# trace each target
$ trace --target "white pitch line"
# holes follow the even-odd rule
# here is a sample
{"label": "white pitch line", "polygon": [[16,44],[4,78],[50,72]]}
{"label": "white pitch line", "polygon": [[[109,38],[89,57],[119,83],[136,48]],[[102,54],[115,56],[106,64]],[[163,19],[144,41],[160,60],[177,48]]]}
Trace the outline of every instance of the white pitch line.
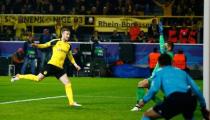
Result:
{"label": "white pitch line", "polygon": [[18,103],[25,102],[36,101],[48,99],[53,99],[65,97],[67,96],[57,96],[53,97],[49,97],[39,98],[32,99],[18,100],[5,102],[0,102],[0,104],[7,104]]}
{"label": "white pitch line", "polygon": [[[0,102],[0,105],[11,104],[16,103],[20,103],[33,101],[37,101],[49,99],[52,99],[63,98],[67,96],[54,96],[52,97],[46,97],[40,98],[28,99],[20,100],[10,101],[4,102]],[[131,98],[131,99],[135,97],[127,97],[113,96],[74,96],[77,97],[81,97],[92,98],[96,97],[94,98],[115,98],[120,99],[118,98],[122,99],[122,98],[126,99]]]}

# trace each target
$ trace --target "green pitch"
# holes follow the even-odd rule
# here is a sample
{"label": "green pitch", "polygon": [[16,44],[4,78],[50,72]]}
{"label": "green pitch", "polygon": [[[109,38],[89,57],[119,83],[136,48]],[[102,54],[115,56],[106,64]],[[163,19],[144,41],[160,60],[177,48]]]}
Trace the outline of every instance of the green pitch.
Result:
{"label": "green pitch", "polygon": [[[151,102],[144,107],[143,111],[135,112],[131,112],[130,110],[135,103],[136,89],[137,83],[140,79],[128,78],[130,79],[122,78],[103,78],[75,77],[71,78],[74,94],[74,100],[83,105],[81,108],[71,108],[67,106],[67,99],[65,96],[65,92],[64,87],[61,82],[57,80],[53,77],[49,77],[38,83],[36,82],[24,80],[18,81],[14,83],[10,83],[10,77],[4,76],[0,76],[0,119],[3,120],[140,120],[143,112],[155,103]],[[197,120],[201,119],[201,114],[198,107],[195,113],[195,119]],[[183,120],[182,116],[178,116],[172,120]],[[201,87],[202,85],[202,81],[196,81]],[[161,93],[157,94],[162,97]]]}

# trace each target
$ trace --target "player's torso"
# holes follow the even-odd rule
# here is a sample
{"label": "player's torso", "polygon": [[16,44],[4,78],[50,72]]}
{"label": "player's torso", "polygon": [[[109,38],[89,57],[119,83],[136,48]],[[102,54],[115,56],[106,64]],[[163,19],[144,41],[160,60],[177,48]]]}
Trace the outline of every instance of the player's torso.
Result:
{"label": "player's torso", "polygon": [[70,44],[67,42],[61,41],[59,40],[52,48],[52,56],[49,62],[48,63],[52,64],[58,67],[63,68],[63,64],[68,53],[70,49]]}

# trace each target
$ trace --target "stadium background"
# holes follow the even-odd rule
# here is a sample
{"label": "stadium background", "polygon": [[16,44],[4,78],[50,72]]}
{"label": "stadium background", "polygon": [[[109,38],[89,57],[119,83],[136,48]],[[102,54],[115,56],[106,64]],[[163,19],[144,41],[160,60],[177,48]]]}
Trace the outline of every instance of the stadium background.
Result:
{"label": "stadium background", "polygon": [[[42,30],[46,28],[50,29],[50,33],[53,35],[55,31],[54,27],[57,20],[62,21],[63,25],[71,28],[74,23],[75,18],[79,21],[79,27],[77,33],[78,42],[71,38],[70,40],[72,44],[72,50],[75,48],[80,48],[80,44],[91,44],[90,39],[93,31],[98,31],[102,39],[100,43],[105,49],[104,50],[105,52],[104,59],[106,66],[110,66],[116,61],[123,58],[123,60],[129,62],[130,65],[137,67],[141,70],[133,75],[127,75],[127,77],[146,77],[149,75],[148,66],[148,55],[154,47],[158,47],[158,43],[139,42],[131,43],[127,32],[133,23],[137,22],[142,30],[146,33],[148,32],[147,29],[151,22],[153,18],[157,19],[158,21],[161,19],[164,25],[165,36],[167,36],[167,30],[176,23],[177,28],[177,32],[181,28],[183,23],[187,24],[189,29],[193,25],[197,25],[197,29],[198,33],[197,38],[197,44],[188,44],[176,43],[174,53],[176,53],[179,49],[183,50],[187,58],[187,65],[191,70],[191,75],[195,78],[202,78],[203,60],[202,51],[203,53],[202,41],[203,37],[202,35],[203,31],[203,27],[201,27],[203,18],[202,16],[174,16],[170,17],[162,16],[122,16],[120,15],[116,16],[82,15],[44,15],[20,14],[16,15],[12,14],[1,14],[0,18],[1,22],[2,33],[0,44],[0,56],[2,57],[2,61],[6,60],[9,61],[10,57],[17,49],[23,45],[23,41],[18,40],[18,41],[12,38],[8,38],[5,35],[9,34],[4,29],[5,27],[12,30],[14,24],[17,20],[21,18],[26,23],[28,31],[31,31],[36,41],[39,42],[39,39],[42,33]],[[110,38],[114,30],[117,30],[121,36],[121,42],[112,42]],[[3,72],[1,72],[2,76],[8,74],[8,67],[4,66],[8,66],[9,62],[5,62],[5,65],[1,67]],[[132,45],[130,51],[124,50],[120,48],[124,46],[128,48]],[[120,75],[112,74],[112,76],[124,77]],[[111,76],[110,75],[105,74],[102,76]],[[84,61],[84,64],[88,62],[89,61]],[[90,47],[89,52],[92,51]],[[82,73],[81,76],[85,76]],[[12,46],[14,47],[7,47]]]}

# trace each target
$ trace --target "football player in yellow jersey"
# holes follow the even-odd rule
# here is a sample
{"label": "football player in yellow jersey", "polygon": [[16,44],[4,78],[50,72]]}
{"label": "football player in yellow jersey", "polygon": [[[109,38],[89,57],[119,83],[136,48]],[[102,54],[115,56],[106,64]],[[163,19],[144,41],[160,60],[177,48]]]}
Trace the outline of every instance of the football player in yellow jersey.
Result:
{"label": "football player in yellow jersey", "polygon": [[63,68],[63,65],[66,57],[67,55],[69,59],[76,69],[78,70],[82,69],[77,64],[75,61],[71,51],[71,44],[68,43],[68,41],[70,37],[70,33],[69,29],[65,28],[62,28],[61,32],[61,36],[62,35],[60,39],[54,39],[44,44],[35,44],[34,42],[33,46],[39,48],[43,48],[52,47],[52,55],[48,63],[38,75],[28,74],[23,75],[19,74],[18,74],[11,79],[11,82],[22,79],[26,79],[30,80],[37,81],[37,82],[43,80],[46,76],[53,75],[58,79],[65,85],[65,89],[67,97],[69,101],[69,106],[74,106],[78,107],[81,106],[80,104],[76,103],[73,99],[73,94],[72,90],[71,83],[66,73]]}

